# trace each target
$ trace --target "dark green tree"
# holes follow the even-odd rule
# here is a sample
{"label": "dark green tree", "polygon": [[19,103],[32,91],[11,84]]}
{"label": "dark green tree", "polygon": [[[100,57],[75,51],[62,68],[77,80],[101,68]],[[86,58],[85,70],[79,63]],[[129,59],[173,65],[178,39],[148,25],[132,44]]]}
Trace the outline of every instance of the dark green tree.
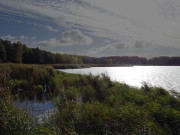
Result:
{"label": "dark green tree", "polygon": [[6,62],[6,51],[2,40],[0,38],[0,64],[2,62]]}

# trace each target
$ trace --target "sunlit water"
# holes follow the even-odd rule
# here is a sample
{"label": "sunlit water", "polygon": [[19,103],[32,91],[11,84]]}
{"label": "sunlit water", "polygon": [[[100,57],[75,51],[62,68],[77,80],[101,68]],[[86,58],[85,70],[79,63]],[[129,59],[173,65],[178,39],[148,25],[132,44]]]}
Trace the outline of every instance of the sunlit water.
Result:
{"label": "sunlit water", "polygon": [[132,86],[139,87],[141,87],[144,82],[152,86],[155,86],[162,87],[168,90],[175,90],[179,92],[180,92],[180,67],[178,66],[135,66],[131,67],[96,67],[80,69],[68,69],[60,70],[68,73],[85,74],[99,75],[103,73],[104,73],[109,76],[111,80],[128,84]]}

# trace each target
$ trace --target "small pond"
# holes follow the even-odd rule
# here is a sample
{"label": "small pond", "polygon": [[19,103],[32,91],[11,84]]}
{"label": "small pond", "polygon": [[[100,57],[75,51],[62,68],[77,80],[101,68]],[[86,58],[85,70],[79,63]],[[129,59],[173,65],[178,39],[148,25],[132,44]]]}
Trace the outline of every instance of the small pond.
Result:
{"label": "small pond", "polygon": [[39,118],[40,122],[42,119],[46,119],[47,120],[51,114],[55,111],[55,103],[52,102],[51,99],[48,98],[47,93],[46,86],[41,96],[35,95],[32,97],[32,95],[29,97],[23,96],[25,97],[21,96],[24,94],[19,95],[19,96],[14,102],[15,106],[22,108],[25,110],[27,110],[29,113],[37,118]]}

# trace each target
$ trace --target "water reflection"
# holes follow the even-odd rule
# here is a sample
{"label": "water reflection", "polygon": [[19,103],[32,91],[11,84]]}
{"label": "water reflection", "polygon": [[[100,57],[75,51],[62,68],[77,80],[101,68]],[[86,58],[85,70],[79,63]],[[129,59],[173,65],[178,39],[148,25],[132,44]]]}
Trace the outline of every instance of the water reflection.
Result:
{"label": "water reflection", "polygon": [[91,73],[92,75],[96,75],[104,73],[108,75],[113,81],[122,82],[133,86],[140,87],[141,87],[143,82],[145,82],[150,85],[155,86],[162,87],[169,90],[175,90],[180,92],[180,67],[178,66],[135,66],[133,67],[95,67],[83,69],[71,69],[59,70],[69,73],[87,74]]}
{"label": "water reflection", "polygon": [[55,107],[54,103],[50,100],[52,97],[48,96],[47,90],[45,85],[44,90],[44,91],[43,91],[40,93],[36,93],[26,92],[28,91],[18,93],[16,98],[14,102],[14,104],[18,107],[22,108],[26,110],[32,115],[38,118],[39,118],[40,122],[43,119],[48,119],[51,113],[55,111]]}
{"label": "water reflection", "polygon": [[54,105],[51,101],[37,102],[39,101],[29,100],[25,100],[23,101],[16,101],[13,103],[17,106],[22,108],[26,110],[31,114],[35,116],[39,116],[40,115],[45,114],[54,110]]}

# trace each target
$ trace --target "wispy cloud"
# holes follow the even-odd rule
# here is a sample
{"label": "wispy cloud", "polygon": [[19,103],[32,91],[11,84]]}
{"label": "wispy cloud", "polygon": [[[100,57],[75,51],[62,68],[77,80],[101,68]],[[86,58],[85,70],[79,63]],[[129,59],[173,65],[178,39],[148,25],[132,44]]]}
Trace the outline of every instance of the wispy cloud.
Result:
{"label": "wispy cloud", "polygon": [[62,32],[62,36],[60,40],[55,39],[57,38],[52,38],[49,40],[34,42],[33,45],[37,46],[48,47],[63,46],[81,45],[89,45],[93,43],[93,40],[88,36],[82,33],[81,31],[77,30],[68,30],[64,32]]}
{"label": "wispy cloud", "polygon": [[47,28],[46,29],[52,32],[59,32],[59,30],[47,25],[43,27]]}
{"label": "wispy cloud", "polygon": [[93,48],[89,50],[83,50],[84,54],[92,56],[92,55],[97,57],[106,56],[140,56],[147,57],[164,56],[179,56],[180,54],[180,49],[178,48],[173,47],[165,46],[154,44],[148,42],[142,41],[136,41],[134,44],[130,45],[131,44],[127,44],[120,42],[118,42],[106,45],[107,46],[101,47]]}
{"label": "wispy cloud", "polygon": [[26,36],[22,35],[18,37],[17,37],[13,35],[9,34],[7,35],[1,36],[0,38],[1,38],[5,40],[10,40],[12,42],[18,42],[19,41],[26,44],[28,43],[28,44],[36,39],[37,38],[33,36],[33,37]]}
{"label": "wispy cloud", "polygon": [[[0,11],[21,16],[25,16],[55,23],[60,26],[68,28],[75,28],[88,31],[90,35],[91,34],[95,36],[110,38],[118,42],[122,39],[127,39],[133,42],[139,40],[139,41],[143,40],[149,42],[162,45],[168,45],[176,47],[179,47],[180,41],[180,8],[179,10],[180,1],[178,0],[168,1],[170,0],[157,0],[159,1],[151,0],[90,0],[92,1],[86,0],[50,0],[52,1],[46,0],[15,0],[17,1],[9,0],[0,1]],[[47,29],[52,31],[57,32],[58,30],[48,26]]]}
{"label": "wispy cloud", "polygon": [[24,39],[27,40],[29,39],[30,38],[23,35],[19,37],[21,38],[19,39],[24,40]]}
{"label": "wispy cloud", "polygon": [[34,36],[29,39],[34,40],[37,38]]}
{"label": "wispy cloud", "polygon": [[111,41],[107,39],[106,40],[105,38],[104,43],[110,43]]}
{"label": "wispy cloud", "polygon": [[3,36],[0,38],[7,40],[15,41],[16,39],[16,37],[9,34],[4,36]]}
{"label": "wispy cloud", "polygon": [[117,43],[111,43],[103,47],[96,48],[92,48],[92,50],[96,52],[105,51],[119,50],[124,49],[129,47],[124,43],[120,42],[115,42]]}
{"label": "wispy cloud", "polygon": [[36,23],[26,22],[26,23],[31,25],[36,26],[42,27],[51,32],[59,32],[59,30],[51,26],[47,25],[38,24]]}

